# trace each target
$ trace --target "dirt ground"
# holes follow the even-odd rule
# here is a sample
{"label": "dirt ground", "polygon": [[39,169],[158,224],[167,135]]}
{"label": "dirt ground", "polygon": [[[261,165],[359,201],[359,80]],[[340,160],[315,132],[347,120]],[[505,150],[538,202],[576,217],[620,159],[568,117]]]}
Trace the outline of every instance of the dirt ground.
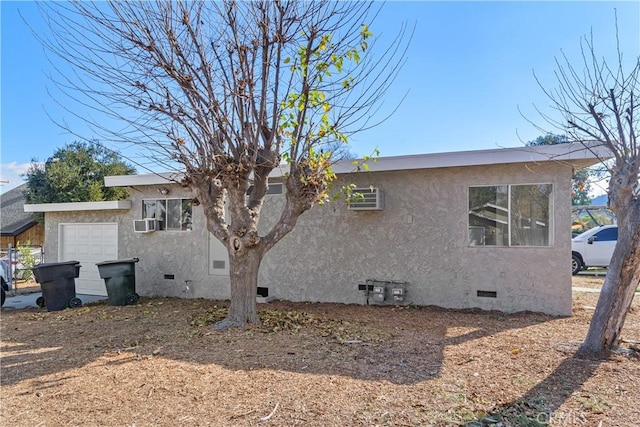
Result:
{"label": "dirt ground", "polygon": [[[640,419],[640,358],[637,351],[640,339],[640,297],[636,297],[622,334],[624,348],[607,358],[586,361],[573,356],[584,337],[599,294],[575,291],[573,317],[561,318],[531,313],[508,315],[496,312],[447,310],[430,307],[387,307],[274,302],[259,306],[264,325],[241,330],[214,332],[210,325],[225,314],[224,301],[141,298],[136,306],[114,307],[103,303],[55,312],[40,309],[2,310],[0,360],[1,401],[0,426],[15,426],[393,426],[465,425],[470,426],[637,426]],[[574,286],[598,287],[603,277],[581,276],[574,278]]]}

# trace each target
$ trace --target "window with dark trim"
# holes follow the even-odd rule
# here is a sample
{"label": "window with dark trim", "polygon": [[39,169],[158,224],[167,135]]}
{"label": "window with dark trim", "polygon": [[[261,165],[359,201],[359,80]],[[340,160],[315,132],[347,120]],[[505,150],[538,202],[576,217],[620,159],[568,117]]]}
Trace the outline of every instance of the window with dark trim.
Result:
{"label": "window with dark trim", "polygon": [[469,245],[474,246],[550,246],[552,242],[552,224],[553,214],[552,210],[553,190],[552,184],[532,184],[530,185],[513,185],[475,186],[469,187],[469,200],[468,227]]}

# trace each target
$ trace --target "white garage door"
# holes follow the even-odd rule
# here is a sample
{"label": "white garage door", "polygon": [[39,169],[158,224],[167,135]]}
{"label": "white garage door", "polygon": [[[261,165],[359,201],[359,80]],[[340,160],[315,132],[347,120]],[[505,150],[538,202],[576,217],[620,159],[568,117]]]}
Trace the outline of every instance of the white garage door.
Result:
{"label": "white garage door", "polygon": [[76,293],[82,294],[107,296],[104,280],[100,278],[96,263],[118,259],[118,232],[117,223],[79,223],[77,224],[61,224],[59,231],[59,262],[75,260],[80,261],[80,277],[75,279]]}

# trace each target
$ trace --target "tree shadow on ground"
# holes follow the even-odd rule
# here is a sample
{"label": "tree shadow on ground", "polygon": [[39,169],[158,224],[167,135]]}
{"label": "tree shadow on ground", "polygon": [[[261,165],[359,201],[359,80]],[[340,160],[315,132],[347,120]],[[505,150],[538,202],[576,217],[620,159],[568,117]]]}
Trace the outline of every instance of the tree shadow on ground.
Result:
{"label": "tree shadow on ground", "polygon": [[595,277],[604,279],[607,273],[607,269],[605,268],[594,268],[587,270],[583,270],[578,273],[578,276]]}
{"label": "tree shadow on ground", "polygon": [[558,411],[565,401],[571,398],[595,372],[604,360],[579,358],[574,354],[563,360],[554,371],[519,398],[493,408],[487,415],[465,424],[465,426],[470,427],[489,425],[512,425],[545,426],[550,424],[567,425],[580,425],[588,423],[587,414],[583,411],[569,410],[564,412]]}
{"label": "tree shadow on ground", "polygon": [[[345,376],[368,381],[387,381],[394,384],[414,384],[440,376],[445,352],[462,344],[491,337],[509,330],[522,328],[556,319],[550,316],[528,313],[511,315],[477,310],[449,310],[432,307],[395,307],[343,305],[337,304],[272,303],[260,309],[278,310],[292,316],[308,315],[315,319],[310,325],[267,328],[263,326],[213,333],[211,325],[196,322],[201,313],[223,306],[224,302],[160,298],[144,300],[136,306],[113,307],[101,302],[77,309],[52,312],[34,309],[3,311],[2,327],[1,382],[5,385],[88,365],[113,352],[129,352],[137,357],[162,357],[201,365],[214,364],[233,370],[281,370],[304,374]],[[448,359],[454,364],[465,364],[467,357],[463,352],[451,351]]]}

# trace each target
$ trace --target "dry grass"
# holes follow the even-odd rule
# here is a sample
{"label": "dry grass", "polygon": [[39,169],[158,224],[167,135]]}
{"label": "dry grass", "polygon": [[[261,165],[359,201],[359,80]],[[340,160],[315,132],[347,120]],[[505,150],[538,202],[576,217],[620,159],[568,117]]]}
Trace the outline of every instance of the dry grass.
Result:
{"label": "dry grass", "polygon": [[[640,361],[628,342],[626,351],[601,360],[581,360],[572,355],[584,336],[598,293],[574,293],[574,315],[565,319],[530,313],[509,315],[493,312],[319,304],[270,303],[261,307],[264,324],[240,331],[213,332],[210,324],[224,313],[224,303],[202,300],[158,299],[143,298],[137,306],[113,307],[102,303],[53,313],[35,309],[3,310],[1,326],[2,401],[1,426],[230,426],[272,425],[337,426],[515,425],[608,426],[636,426],[639,419]],[[640,341],[640,302],[637,297],[622,335],[628,341]]]}
{"label": "dry grass", "polygon": [[578,276],[574,277],[573,285],[586,288],[590,288],[599,289],[602,287],[606,273],[606,269],[590,269],[586,271],[580,272]]}

